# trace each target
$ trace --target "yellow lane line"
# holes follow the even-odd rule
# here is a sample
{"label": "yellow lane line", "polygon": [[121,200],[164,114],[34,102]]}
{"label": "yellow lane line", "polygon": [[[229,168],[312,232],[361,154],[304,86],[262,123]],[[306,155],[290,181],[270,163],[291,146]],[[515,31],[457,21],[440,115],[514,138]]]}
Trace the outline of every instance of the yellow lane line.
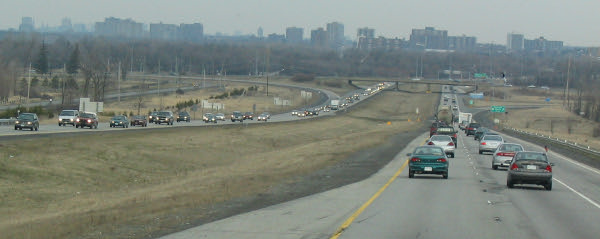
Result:
{"label": "yellow lane line", "polygon": [[400,174],[405,168],[408,164],[408,160],[406,160],[399,170],[390,178],[386,184],[382,187],[366,202],[346,220],[330,238],[331,239],[337,239],[342,233],[345,229],[349,227],[352,223],[373,201],[380,196],[383,192]]}

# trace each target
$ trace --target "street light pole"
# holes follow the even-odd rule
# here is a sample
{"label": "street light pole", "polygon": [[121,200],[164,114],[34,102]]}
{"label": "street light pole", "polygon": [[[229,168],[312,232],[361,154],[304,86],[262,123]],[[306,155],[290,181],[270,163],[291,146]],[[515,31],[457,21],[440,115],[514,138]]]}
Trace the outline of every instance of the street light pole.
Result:
{"label": "street light pole", "polygon": [[29,111],[30,95],[31,76],[31,63],[29,64],[28,77],[28,82],[27,99],[27,111]]}

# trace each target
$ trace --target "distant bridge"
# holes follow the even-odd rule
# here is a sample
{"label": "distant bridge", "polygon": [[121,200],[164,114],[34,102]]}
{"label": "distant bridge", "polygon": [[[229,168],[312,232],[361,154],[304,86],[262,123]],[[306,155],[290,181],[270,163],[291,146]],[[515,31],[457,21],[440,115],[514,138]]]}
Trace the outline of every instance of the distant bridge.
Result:
{"label": "distant bridge", "polygon": [[399,87],[400,84],[422,84],[427,85],[427,92],[431,92],[431,85],[440,85],[463,86],[471,86],[473,90],[464,93],[470,93],[478,90],[478,84],[470,82],[451,81],[445,80],[390,80],[388,79],[384,80],[378,79],[380,80],[372,79],[352,79],[347,82],[353,86],[361,88],[357,86],[352,82],[358,81],[371,82],[395,82],[395,91],[401,91]]}

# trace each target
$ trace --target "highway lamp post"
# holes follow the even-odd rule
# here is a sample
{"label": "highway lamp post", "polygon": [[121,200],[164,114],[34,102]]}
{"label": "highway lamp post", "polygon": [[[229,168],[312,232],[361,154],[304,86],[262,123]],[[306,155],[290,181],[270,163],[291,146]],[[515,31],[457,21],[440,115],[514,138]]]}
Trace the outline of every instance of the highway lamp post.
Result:
{"label": "highway lamp post", "polygon": [[31,77],[31,63],[29,64],[28,75],[28,80],[27,97],[27,111],[29,111],[29,103],[30,93]]}

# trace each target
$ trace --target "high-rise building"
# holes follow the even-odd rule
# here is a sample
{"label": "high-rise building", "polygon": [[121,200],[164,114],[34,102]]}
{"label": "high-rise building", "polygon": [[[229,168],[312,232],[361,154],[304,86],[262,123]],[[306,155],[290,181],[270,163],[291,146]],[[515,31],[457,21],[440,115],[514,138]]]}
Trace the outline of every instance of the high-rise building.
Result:
{"label": "high-rise building", "polygon": [[319,28],[311,31],[311,44],[314,46],[321,47],[325,47],[329,45],[328,42],[328,36],[327,31],[326,31],[321,27]]}
{"label": "high-rise building", "polygon": [[106,18],[104,22],[95,22],[95,34],[100,35],[117,37],[136,38],[140,38],[144,36],[143,23],[138,23],[130,19],[122,19],[112,17]]}
{"label": "high-rise building", "polygon": [[410,36],[410,46],[414,48],[425,49],[439,49],[444,50],[448,49],[448,35],[447,30],[437,30],[432,27],[427,27],[424,29],[412,29],[412,32]]}
{"label": "high-rise building", "polygon": [[64,32],[72,32],[73,30],[73,26],[70,18],[63,18],[61,22],[61,26],[59,27],[59,31]]}
{"label": "high-rise building", "polygon": [[150,36],[152,39],[163,40],[175,40],[178,38],[179,32],[179,28],[177,25],[173,24],[153,23],[155,24],[150,24]]}
{"label": "high-rise building", "polygon": [[333,23],[328,23],[326,27],[327,36],[330,46],[331,47],[337,49],[342,48],[344,44],[344,26],[342,23],[336,22],[331,22]]}
{"label": "high-rise building", "polygon": [[370,39],[375,38],[375,29],[366,27],[364,28],[359,28],[357,31],[357,37],[358,39],[363,38],[368,38]]}
{"label": "high-rise building", "polygon": [[476,38],[477,37],[461,35],[463,36],[449,36],[448,39],[448,49],[453,50],[464,51],[468,51],[475,50],[476,46]]}
{"label": "high-rise building", "polygon": [[522,34],[512,33],[508,33],[507,36],[507,41],[506,48],[507,52],[518,51],[522,51],[524,48],[524,35]]}
{"label": "high-rise building", "polygon": [[374,43],[373,39],[375,38],[375,29],[364,27],[366,28],[359,28],[357,31],[357,48],[362,49],[369,49],[373,48],[373,43]]}
{"label": "high-rise building", "polygon": [[287,28],[286,29],[286,41],[289,43],[295,43],[293,44],[301,43],[303,39],[303,30],[302,28],[294,27],[289,27]]}
{"label": "high-rise building", "polygon": [[34,30],[34,22],[32,17],[22,17],[22,21],[19,27],[19,31],[22,32],[33,32]]}
{"label": "high-rise building", "polygon": [[203,33],[203,24],[199,23],[194,23],[192,24],[180,24],[180,35],[182,40],[193,42],[198,42],[202,40],[204,36]]}
{"label": "high-rise building", "polygon": [[561,50],[563,46],[563,42],[561,41],[550,41],[546,39],[543,37],[538,37],[540,38],[530,40],[528,39],[524,39],[524,50],[528,51],[539,52],[544,52],[557,51]]}
{"label": "high-rise building", "polygon": [[262,39],[263,38],[264,38],[263,28],[261,27],[259,27],[257,31],[257,37]]}

